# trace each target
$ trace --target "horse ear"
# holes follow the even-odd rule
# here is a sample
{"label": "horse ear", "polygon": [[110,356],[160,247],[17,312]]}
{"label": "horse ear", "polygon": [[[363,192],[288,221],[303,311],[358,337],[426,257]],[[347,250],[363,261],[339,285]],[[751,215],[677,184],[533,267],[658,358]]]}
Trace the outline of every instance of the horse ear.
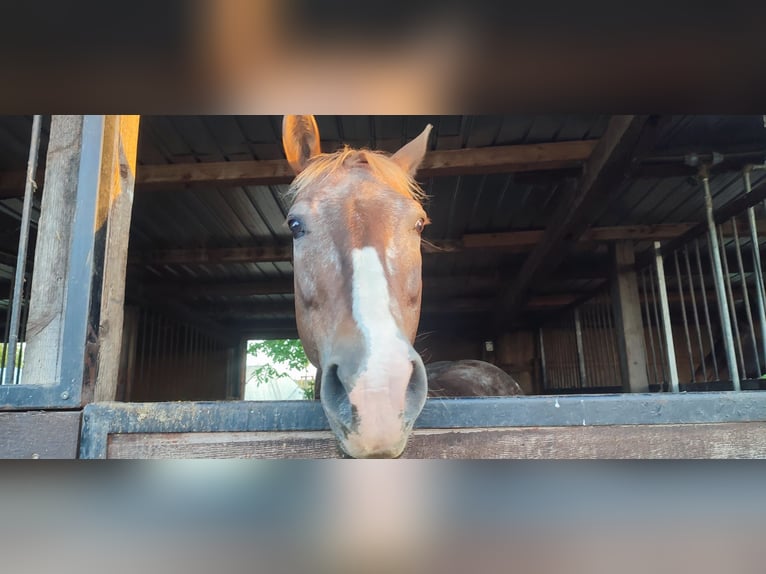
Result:
{"label": "horse ear", "polygon": [[288,162],[297,176],[303,170],[310,159],[321,153],[320,136],[316,121],[313,115],[286,115],[283,119],[282,143]]}
{"label": "horse ear", "polygon": [[392,155],[391,159],[395,162],[406,172],[411,176],[414,177],[424,157],[427,150],[428,139],[433,126],[429,123],[420,135],[405,145]]}

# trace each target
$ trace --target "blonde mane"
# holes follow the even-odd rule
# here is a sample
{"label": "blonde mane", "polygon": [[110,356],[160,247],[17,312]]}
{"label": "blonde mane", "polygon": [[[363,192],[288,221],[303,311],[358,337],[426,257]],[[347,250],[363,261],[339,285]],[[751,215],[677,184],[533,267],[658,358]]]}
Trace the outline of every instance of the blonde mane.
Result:
{"label": "blonde mane", "polygon": [[361,165],[366,165],[374,177],[383,184],[421,203],[427,198],[426,194],[419,184],[385,153],[366,149],[353,149],[346,146],[337,152],[319,154],[310,160],[307,166],[294,180],[285,196],[287,201],[291,204],[308,188],[320,184],[327,177],[343,168],[350,168]]}

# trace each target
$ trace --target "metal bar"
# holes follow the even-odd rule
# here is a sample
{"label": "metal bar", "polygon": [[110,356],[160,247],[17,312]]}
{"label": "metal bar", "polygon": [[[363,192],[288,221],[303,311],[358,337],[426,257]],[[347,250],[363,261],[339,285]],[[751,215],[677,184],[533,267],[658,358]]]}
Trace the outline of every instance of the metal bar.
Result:
{"label": "metal bar", "polygon": [[34,180],[36,175],[39,150],[41,126],[41,115],[35,115],[33,120],[26,179],[19,241],[12,302],[10,306],[11,312],[9,337],[6,345],[10,350],[6,357],[6,368],[4,380],[5,384],[12,384],[13,379],[16,350],[18,339],[21,310],[23,303],[23,285],[25,273],[31,216],[32,198],[33,193],[37,186]]}
{"label": "metal bar", "polygon": [[105,118],[101,115],[85,115],[83,119],[81,153],[77,187],[77,193],[70,252],[70,266],[67,283],[65,290],[66,304],[62,339],[61,384],[65,387],[61,393],[61,398],[76,404],[80,402],[83,378],[83,360],[87,338],[94,258],[94,233],[101,162]]}
{"label": "metal bar", "polygon": [[605,381],[605,387],[615,382],[620,380],[620,375],[614,372],[614,363],[615,351],[613,337],[609,336],[612,332],[609,324],[610,310],[609,305],[603,301],[604,295],[602,294],[596,298],[595,316],[599,324],[599,329],[601,333],[601,339],[603,342],[604,374],[612,378],[612,381]]}
{"label": "metal bar", "polygon": [[713,336],[706,289],[704,279],[704,271],[702,265],[698,239],[695,239],[695,249],[696,261],[700,276],[700,281],[701,295],[704,306],[705,317],[708,333],[710,345],[710,352],[713,364],[716,380],[720,380],[720,374],[717,361],[714,337]]}
{"label": "metal bar", "polygon": [[548,389],[548,380],[546,360],[543,329],[540,327],[538,330],[538,336],[540,357],[541,375],[541,379],[543,391]]}
{"label": "metal bar", "polygon": [[13,294],[12,291],[9,295],[9,303],[6,312],[5,330],[4,334],[3,343],[2,357],[0,357],[0,385],[3,385],[5,380],[4,374],[6,370],[6,360],[8,347],[7,343],[9,338],[10,326],[10,317],[11,307],[13,303]]}
{"label": "metal bar", "polygon": [[667,295],[664,268],[660,242],[654,242],[655,254],[655,263],[657,272],[658,288],[662,317],[664,338],[667,351],[667,364],[670,381],[670,391],[674,393],[679,393],[679,383],[676,362],[676,357],[672,332],[672,328]]}
{"label": "metal bar", "polygon": [[591,386],[604,386],[608,384],[607,379],[612,375],[606,376],[605,371],[608,367],[608,363],[605,361],[606,351],[601,342],[604,335],[598,324],[598,299],[594,299],[588,306],[588,315],[586,318],[586,325],[590,324],[590,331],[591,335],[590,339],[591,343],[589,346],[591,350],[593,369],[593,374],[591,377]]}
{"label": "metal bar", "polygon": [[[31,292],[31,281],[26,281],[22,291],[22,295],[27,304],[22,306],[22,315],[20,325],[19,341],[23,341],[20,346],[19,359],[19,365],[23,366],[26,355],[26,339],[29,310],[29,303]],[[21,378],[23,369],[19,367],[15,384],[21,384]]]}
{"label": "metal bar", "polygon": [[[756,286],[758,313],[760,328],[763,365],[766,366],[766,290],[764,287],[764,281],[760,253],[760,244],[758,236],[754,207],[749,207],[747,211],[752,252],[754,267],[754,275]],[[745,189],[748,194],[751,192],[750,170],[744,170]]]}
{"label": "metal bar", "polygon": [[733,340],[732,327],[725,300],[723,271],[713,212],[713,203],[707,170],[703,169],[701,173],[704,191],[706,214],[708,226],[708,233],[711,251],[716,291],[729,371],[733,387],[737,391],[741,390],[739,374],[737,367]]}
{"label": "metal bar", "polygon": [[733,333],[733,338],[739,361],[739,365],[740,373],[745,377],[745,365],[738,319],[736,309],[736,304],[733,293],[731,275],[728,264],[728,256],[726,250],[726,242],[724,238],[721,226],[718,226],[718,235],[721,252],[721,257],[723,265],[724,275],[728,306],[731,318]]}
{"label": "metal bar", "polygon": [[663,324],[660,319],[660,314],[659,309],[660,303],[655,286],[659,281],[656,266],[656,258],[654,267],[650,269],[650,285],[652,292],[652,296],[654,313],[660,362],[660,369],[662,376],[663,390],[665,383],[669,382],[670,378],[668,370],[668,362],[666,359],[667,348],[662,343],[663,336],[662,334]]}
{"label": "metal bar", "polygon": [[681,278],[680,267],[677,249],[674,253],[674,259],[678,291],[682,314],[682,318],[684,329],[688,357],[690,369],[690,382],[695,381],[695,376],[694,359],[692,349],[691,340],[689,332],[685,301],[683,293],[683,284]]}
{"label": "metal bar", "polygon": [[611,349],[610,359],[612,375],[615,381],[620,380],[621,374],[620,374],[618,346],[614,312],[615,308],[611,300],[611,295],[604,291],[603,297],[605,299],[603,308],[606,315],[608,324],[607,335]]}
{"label": "metal bar", "polygon": [[582,334],[582,327],[580,317],[579,308],[574,308],[574,314],[575,332],[576,340],[577,360],[579,372],[579,382],[581,388],[585,388],[587,378],[585,361]]}
{"label": "metal bar", "polygon": [[652,371],[654,375],[654,380],[655,384],[659,383],[659,378],[657,368],[657,355],[655,348],[653,330],[653,323],[651,319],[651,315],[649,309],[649,305],[648,301],[649,297],[649,293],[646,284],[646,269],[641,274],[642,286],[644,297],[644,303],[646,318],[645,324],[647,325],[647,330],[649,337],[651,356]]}
{"label": "metal bar", "polygon": [[[702,370],[703,380],[707,381],[707,368],[705,359],[704,348],[702,341],[702,337],[695,293],[694,284],[688,250],[688,245],[684,245],[684,257],[692,306],[697,341],[699,354]],[[696,375],[694,379],[696,381]]]}
{"label": "metal bar", "polygon": [[[754,324],[750,303],[748,288],[740,245],[739,236],[737,229],[736,216],[732,220],[735,251],[743,294],[744,304],[753,350],[757,373],[756,378],[761,375],[761,368]],[[748,376],[746,370],[742,370],[744,378]]]}

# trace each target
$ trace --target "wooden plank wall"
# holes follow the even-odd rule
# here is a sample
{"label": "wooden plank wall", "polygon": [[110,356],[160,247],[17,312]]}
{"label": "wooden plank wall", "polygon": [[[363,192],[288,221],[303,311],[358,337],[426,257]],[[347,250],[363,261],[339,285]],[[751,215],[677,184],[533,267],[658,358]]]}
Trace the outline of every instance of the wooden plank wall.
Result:
{"label": "wooden plank wall", "polygon": [[[415,429],[401,458],[454,459],[695,459],[766,458],[766,423],[760,422],[739,423],[546,427],[445,429]],[[341,458],[335,440],[329,431],[252,432],[120,434],[109,436],[107,458],[147,459],[160,458]]]}
{"label": "wooden plank wall", "polygon": [[77,459],[81,416],[81,412],[53,412],[28,411],[24,412],[0,413],[0,459],[25,459],[29,458],[40,459]]}

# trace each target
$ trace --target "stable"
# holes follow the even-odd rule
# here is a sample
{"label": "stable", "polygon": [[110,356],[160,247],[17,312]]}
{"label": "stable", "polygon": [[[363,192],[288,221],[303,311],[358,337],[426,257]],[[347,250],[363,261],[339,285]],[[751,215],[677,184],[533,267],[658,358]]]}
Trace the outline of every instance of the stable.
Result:
{"label": "stable", "polygon": [[[490,362],[512,376],[526,393],[523,397],[428,398],[403,457],[437,458],[587,458],[760,457],[766,454],[766,395],[761,393],[766,366],[766,299],[761,258],[766,192],[766,129],[762,116],[318,116],[323,150],[348,146],[393,152],[434,125],[417,179],[428,197],[423,206],[431,222],[422,233],[422,306],[415,347],[424,363],[467,358]],[[287,225],[287,190],[293,178],[281,144],[281,118],[276,116],[0,116],[0,336],[3,340],[0,403],[0,457],[110,458],[193,457],[339,457],[318,401],[243,401],[247,339],[297,338],[291,232]]]}

